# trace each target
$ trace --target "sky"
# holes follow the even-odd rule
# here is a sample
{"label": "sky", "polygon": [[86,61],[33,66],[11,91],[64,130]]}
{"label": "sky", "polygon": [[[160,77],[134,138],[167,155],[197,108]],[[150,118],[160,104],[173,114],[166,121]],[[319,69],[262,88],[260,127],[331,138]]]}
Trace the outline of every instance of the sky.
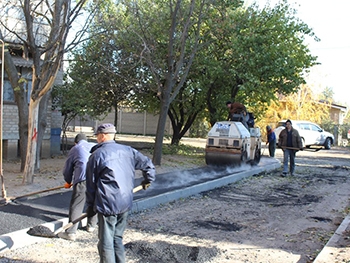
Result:
{"label": "sky", "polygon": [[[334,93],[333,99],[337,103],[350,107],[350,35],[349,31],[350,21],[350,17],[349,13],[350,7],[350,0],[288,0],[289,5],[297,10],[297,16],[312,29],[320,41],[316,42],[308,38],[307,41],[311,54],[318,57],[317,62],[322,64],[312,68],[310,73],[307,77],[307,84],[316,92],[321,92],[327,87],[332,89]],[[268,2],[272,7],[280,1],[274,0],[246,0],[246,5],[255,2],[261,7],[265,6]]]}

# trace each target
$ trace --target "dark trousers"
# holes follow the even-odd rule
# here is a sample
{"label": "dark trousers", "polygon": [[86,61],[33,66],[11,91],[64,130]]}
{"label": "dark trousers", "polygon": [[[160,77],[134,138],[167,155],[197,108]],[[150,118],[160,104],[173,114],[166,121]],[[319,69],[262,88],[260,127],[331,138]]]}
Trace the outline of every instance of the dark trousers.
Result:
{"label": "dark trousers", "polygon": [[276,141],[271,141],[271,143],[270,141],[268,145],[269,151],[269,155],[270,157],[274,157],[275,155],[276,145]]}
{"label": "dark trousers", "polygon": [[98,234],[99,240],[98,244],[98,248],[100,259],[100,263],[125,263],[125,251],[123,243],[123,234],[126,228],[127,222],[128,212],[116,215],[106,216],[98,213],[98,219],[99,223]]}
{"label": "dark trousers", "polygon": [[[84,209],[86,197],[86,183],[87,182],[83,181],[74,185],[73,188],[69,211],[69,222],[70,222],[82,215]],[[97,216],[93,216],[95,217],[89,218],[87,220],[87,226],[94,227],[96,226],[97,222]],[[67,233],[72,234],[76,233],[77,229],[78,229],[79,223],[76,223],[70,228],[66,230]]]}

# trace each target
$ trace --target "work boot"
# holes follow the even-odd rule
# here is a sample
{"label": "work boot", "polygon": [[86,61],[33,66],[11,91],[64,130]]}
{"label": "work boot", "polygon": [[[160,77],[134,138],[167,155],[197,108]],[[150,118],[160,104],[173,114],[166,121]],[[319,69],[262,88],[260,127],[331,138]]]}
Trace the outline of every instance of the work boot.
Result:
{"label": "work boot", "polygon": [[75,241],[76,239],[76,234],[74,233],[60,232],[62,233],[58,233],[58,237],[64,239],[72,241]]}
{"label": "work boot", "polygon": [[96,227],[88,226],[86,227],[86,231],[90,233],[94,232],[95,228]]}

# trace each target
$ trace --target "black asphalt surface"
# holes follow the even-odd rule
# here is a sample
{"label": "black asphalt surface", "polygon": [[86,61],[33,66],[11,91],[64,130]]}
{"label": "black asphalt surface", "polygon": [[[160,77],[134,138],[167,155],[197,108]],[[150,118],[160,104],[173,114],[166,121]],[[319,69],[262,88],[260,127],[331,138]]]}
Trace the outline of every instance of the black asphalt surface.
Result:
{"label": "black asphalt surface", "polygon": [[[0,206],[0,235],[8,233],[22,229],[40,225],[47,222],[51,222],[68,216],[68,212],[71,195],[71,190],[63,189],[56,193],[37,198],[19,199],[11,202],[6,205]],[[227,171],[226,167],[213,167],[207,166],[205,167],[183,171],[166,173],[157,175],[156,180],[146,191],[142,190],[134,194],[134,201],[159,195],[167,192],[185,188],[193,185],[212,180],[232,174],[232,167],[231,171]],[[142,178],[135,179],[135,186],[140,185]],[[242,171],[243,168],[234,168],[236,172]]]}

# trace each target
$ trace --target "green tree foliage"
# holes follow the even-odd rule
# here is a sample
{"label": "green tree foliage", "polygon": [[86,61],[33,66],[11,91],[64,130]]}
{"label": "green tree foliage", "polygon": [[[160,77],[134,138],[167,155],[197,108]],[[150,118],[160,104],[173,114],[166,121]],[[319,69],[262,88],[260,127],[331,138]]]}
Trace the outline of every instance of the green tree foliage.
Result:
{"label": "green tree foliage", "polygon": [[[180,92],[185,83],[195,55],[201,40],[200,29],[208,10],[214,6],[212,0],[202,0],[198,1],[192,0],[159,0],[142,2],[128,1],[116,2],[112,10],[110,1],[98,7],[103,11],[97,21],[106,36],[109,44],[112,40],[114,46],[109,47],[108,51],[118,56],[123,53],[128,58],[125,63],[132,63],[135,69],[132,74],[137,81],[133,86],[133,93],[148,92],[155,94],[159,105],[158,109],[159,117],[153,160],[155,164],[160,164],[166,119],[170,106]],[[145,103],[140,99],[135,97],[134,104],[140,104]],[[100,79],[100,85],[106,79]],[[118,60],[118,66],[119,70],[121,65]],[[126,85],[119,80],[119,84]]]}
{"label": "green tree foliage", "polygon": [[[278,94],[282,96],[297,92],[301,84],[305,82],[303,76],[307,69],[316,63],[316,57],[310,55],[308,48],[302,43],[307,35],[313,36],[312,31],[302,22],[295,17],[295,11],[290,9],[285,2],[274,8],[266,8],[260,11],[255,5],[246,9],[235,6],[216,5],[211,11],[201,29],[203,43],[197,53],[186,82],[177,98],[172,103],[168,113],[174,129],[173,143],[177,143],[186,130],[200,114],[206,114],[210,123],[212,124],[227,117],[227,110],[224,103],[229,99],[240,101],[246,104],[249,110],[253,112],[258,119],[263,118],[271,102],[280,100]],[[191,120],[190,116],[197,116]]]}
{"label": "green tree foliage", "polygon": [[83,106],[88,115],[95,117],[102,115],[109,111],[113,108],[117,108],[118,103],[125,100],[133,86],[128,80],[129,74],[123,61],[123,52],[118,52],[118,48],[114,44],[113,39],[108,38],[107,34],[95,38],[89,41],[81,49],[74,51],[74,57],[68,69],[68,73],[71,80],[69,84],[79,90],[85,90],[87,102]]}
{"label": "green tree foliage", "polygon": [[65,76],[65,81],[64,85],[54,86],[51,93],[52,99],[52,109],[60,111],[63,117],[62,128],[62,139],[63,146],[62,150],[65,151],[67,148],[67,139],[66,132],[69,125],[72,120],[78,116],[82,119],[84,119],[88,116],[93,117],[98,119],[104,117],[103,112],[99,112],[100,108],[94,109],[93,99],[95,98],[95,93],[87,89],[82,85],[76,82],[72,82],[67,80],[67,76]]}
{"label": "green tree foliage", "polygon": [[[228,99],[243,102],[258,118],[263,115],[271,101],[278,99],[277,94],[287,95],[296,92],[301,84],[305,83],[303,73],[316,63],[316,57],[312,56],[308,48],[303,41],[306,36],[313,36],[313,33],[309,27],[295,16],[295,10],[290,9],[286,2],[283,2],[273,8],[267,7],[261,10],[254,5],[246,9],[242,8],[229,12],[221,20],[227,22],[227,27],[222,29],[218,28],[211,30],[216,37],[211,48],[205,50],[207,60],[212,60],[206,65],[212,65],[216,68],[206,68],[208,78],[206,82],[208,89],[208,100],[213,106],[208,108],[211,115],[211,124],[217,120],[217,116],[211,109],[220,107]],[[213,27],[219,27],[222,23],[214,22]],[[226,99],[222,99],[222,94],[226,94]]]}
{"label": "green tree foliage", "polygon": [[[183,1],[159,0],[142,2],[126,1],[120,2],[102,12],[98,21],[100,31],[107,35],[104,41],[109,43],[108,52],[124,55],[115,65],[118,70],[125,65],[130,66],[130,70],[119,75],[128,76],[128,83],[133,83],[132,96],[127,98],[133,105],[143,109],[152,110],[160,115],[158,124],[155,149],[153,160],[156,164],[160,164],[161,151],[167,114],[170,118],[174,132],[173,141],[176,145],[197,118],[204,119],[205,115],[210,123],[227,118],[225,103],[228,99],[242,101],[259,118],[263,116],[270,103],[278,100],[277,94],[287,95],[298,91],[300,84],[304,83],[303,74],[308,68],[315,64],[316,58],[311,55],[306,45],[303,43],[305,36],[314,36],[307,25],[295,17],[295,12],[284,1],[273,8],[267,7],[261,10],[254,5],[245,9],[241,7],[242,1],[198,1]],[[101,78],[97,83],[101,83],[107,79]],[[115,82],[120,85],[122,78]],[[94,74],[90,72],[84,78]],[[103,92],[108,85],[98,92]],[[92,67],[93,72],[98,69]],[[82,63],[88,58],[84,57]]]}
{"label": "green tree foliage", "polygon": [[[133,55],[130,52],[126,42],[118,31],[118,26],[121,22],[119,17],[122,13],[112,1],[101,1],[96,3],[95,7],[99,12],[91,26],[89,39],[79,47],[75,49],[72,53],[67,74],[69,75],[63,88],[61,93],[64,97],[61,107],[66,108],[63,112],[68,114],[66,120],[71,120],[73,115],[87,115],[99,119],[112,110],[117,108],[120,103],[126,104],[131,94],[138,89],[138,82],[139,68],[135,66]],[[75,103],[76,97],[67,95],[71,91],[77,90],[77,96],[85,97],[85,102],[79,100],[80,103]],[[117,122],[117,111],[115,111],[115,125]],[[67,89],[67,94],[64,94],[64,89]]]}

